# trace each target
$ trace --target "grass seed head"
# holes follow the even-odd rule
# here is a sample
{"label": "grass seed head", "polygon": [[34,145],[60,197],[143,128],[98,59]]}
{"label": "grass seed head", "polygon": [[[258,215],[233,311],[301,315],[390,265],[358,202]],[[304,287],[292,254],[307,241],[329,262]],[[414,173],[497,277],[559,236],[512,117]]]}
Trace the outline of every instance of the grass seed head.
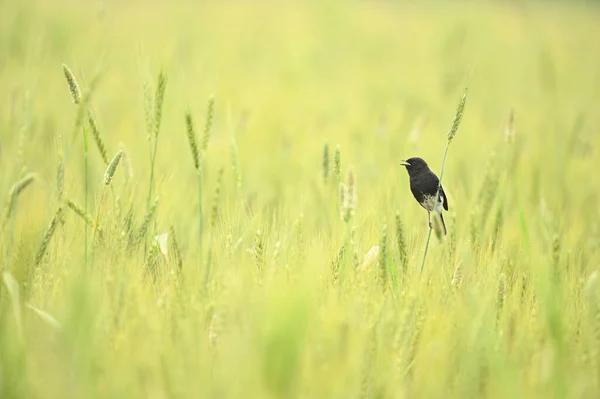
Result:
{"label": "grass seed head", "polygon": [[504,306],[506,293],[506,279],[504,273],[501,273],[498,282],[496,299],[496,303],[498,318],[499,318]]}
{"label": "grass seed head", "polygon": [[464,93],[459,102],[451,128],[448,134],[448,144],[453,140],[455,136],[461,121],[464,111],[467,97],[468,89],[465,89]]}
{"label": "grass seed head", "polygon": [[146,82],[144,85],[144,112],[145,116],[146,128],[147,140],[150,141],[153,135],[154,129],[154,115],[153,92],[150,84]]}
{"label": "grass seed head", "polygon": [[452,212],[452,218],[453,222],[451,227],[449,230],[449,234],[447,250],[448,256],[451,263],[454,263],[455,258],[456,254],[457,242],[456,225],[456,217],[455,212]]}
{"label": "grass seed head", "polygon": [[62,66],[63,72],[73,101],[77,106],[81,100],[81,92],[74,75],[70,69],[64,64]]}
{"label": "grass seed head", "polygon": [[323,150],[322,162],[322,166],[323,182],[326,183],[328,179],[330,164],[329,166],[330,161],[329,158],[329,148],[328,143],[325,143]]}
{"label": "grass seed head", "polygon": [[224,172],[224,168],[220,168],[218,175],[214,194],[213,199],[213,204],[211,213],[211,217],[210,224],[213,229],[216,225],[219,210],[220,196],[223,177]]}
{"label": "grass seed head", "polygon": [[399,254],[399,260],[401,267],[402,265],[402,270],[404,274],[407,272],[408,266],[408,262],[407,247],[403,224],[400,217],[400,213],[396,212],[395,218],[396,226],[396,237]]}
{"label": "grass seed head", "polygon": [[264,255],[264,239],[261,230],[257,229],[254,239],[254,246],[253,251],[257,268],[259,273],[262,273],[264,265],[265,260]]}
{"label": "grass seed head", "polygon": [[460,289],[462,285],[463,277],[463,272],[462,261],[459,261],[456,266],[453,275],[451,282],[451,284],[452,288],[456,291]]}
{"label": "grass seed head", "polygon": [[162,117],[162,113],[164,98],[165,93],[167,84],[167,77],[165,73],[161,70],[158,77],[157,84],[157,88],[155,93],[154,110],[154,121],[153,125],[154,129],[154,139],[157,139],[160,128]]}
{"label": "grass seed head", "polygon": [[340,215],[341,220],[344,220],[345,216],[345,209],[347,198],[347,185],[341,182],[339,184],[339,195],[338,200]]}
{"label": "grass seed head", "polygon": [[552,253],[553,265],[556,269],[557,268],[559,267],[561,248],[561,239],[560,235],[557,231],[553,236],[552,241]]}
{"label": "grass seed head", "polygon": [[195,131],[191,113],[187,112],[185,117],[186,121],[186,128],[188,141],[192,154],[195,169],[199,171],[200,165],[200,160],[198,148],[196,141],[195,135]]}
{"label": "grass seed head", "polygon": [[495,249],[499,240],[501,239],[501,235],[504,223],[504,208],[503,203],[500,203],[496,212],[496,215],[494,223],[493,232],[493,236],[492,249]]}
{"label": "grass seed head", "polygon": [[346,192],[344,196],[344,220],[347,224],[351,220],[354,215],[356,207],[357,199],[357,187],[356,176],[354,170],[351,165],[348,170],[347,179]]}
{"label": "grass seed head", "polygon": [[339,144],[337,144],[335,149],[334,156],[334,167],[333,171],[334,177],[336,182],[340,182],[341,176],[341,153]]}
{"label": "grass seed head", "polygon": [[92,216],[86,212],[83,208],[71,200],[67,200],[65,203],[70,209],[84,220],[88,225],[93,226],[94,222]]}
{"label": "grass seed head", "polygon": [[35,179],[36,175],[33,173],[29,173],[15,183],[14,183],[9,192],[9,197],[6,209],[4,218],[4,222],[8,221],[14,209],[17,200],[19,196],[27,187],[31,185]]}
{"label": "grass seed head", "polygon": [[155,214],[158,207],[159,201],[158,197],[154,199],[152,204],[148,210],[143,221],[138,230],[136,239],[136,243],[139,245],[145,238],[149,228],[151,222]]}
{"label": "grass seed head", "polygon": [[28,187],[35,179],[36,175],[33,173],[29,173],[19,180],[11,187],[10,194],[11,197],[16,197],[22,193],[24,189]]}
{"label": "grass seed head", "polygon": [[169,231],[169,238],[170,248],[169,252],[174,255],[170,258],[177,266],[178,270],[182,270],[182,256],[181,252],[176,236],[175,230],[173,225],[171,225]]}
{"label": "grass seed head", "polygon": [[345,243],[340,246],[340,247],[336,253],[331,263],[331,280],[334,285],[337,281],[338,281],[339,277],[340,266],[346,250],[346,243]]}
{"label": "grass seed head", "polygon": [[206,121],[203,135],[202,146],[202,152],[206,152],[210,138],[212,128],[214,119],[214,105],[215,103],[214,96],[211,96],[208,102],[206,116]]}
{"label": "grass seed head", "polygon": [[230,146],[232,161],[232,170],[234,175],[236,187],[241,190],[242,181],[241,168],[240,169],[239,155],[237,145],[235,140],[235,136],[232,134]]}
{"label": "grass seed head", "polygon": [[61,223],[64,214],[64,210],[62,206],[59,206],[44,234],[42,241],[38,250],[35,257],[35,261],[34,265],[37,267],[40,265],[47,250],[49,244],[52,238],[59,223]]}
{"label": "grass seed head", "polygon": [[95,118],[90,112],[88,115],[88,121],[92,135],[103,161],[105,165],[109,164],[108,156],[105,144],[99,130]]}
{"label": "grass seed head", "polygon": [[61,201],[64,195],[65,181],[65,170],[64,159],[60,159],[57,169],[56,184],[56,189],[58,200]]}
{"label": "grass seed head", "polygon": [[106,185],[110,185],[119,163],[121,158],[123,154],[123,150],[119,150],[110,162],[105,172],[104,179],[104,184]]}
{"label": "grass seed head", "polygon": [[386,222],[382,226],[380,235],[379,256],[378,262],[379,268],[379,277],[380,283],[384,289],[389,280],[389,274],[387,260],[387,244],[388,228]]}
{"label": "grass seed head", "polygon": [[78,104],[77,112],[74,125],[73,136],[76,136],[81,128],[84,124],[85,118],[88,113],[88,104],[90,103],[92,96],[95,91],[97,86],[100,79],[100,75],[95,75],[91,81],[89,89],[84,92],[80,102]]}

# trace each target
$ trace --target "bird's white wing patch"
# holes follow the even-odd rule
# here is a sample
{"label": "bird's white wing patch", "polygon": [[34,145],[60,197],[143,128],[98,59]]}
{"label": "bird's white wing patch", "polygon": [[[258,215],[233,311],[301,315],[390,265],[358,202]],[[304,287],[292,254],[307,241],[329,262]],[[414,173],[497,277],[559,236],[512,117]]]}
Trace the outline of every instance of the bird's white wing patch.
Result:
{"label": "bird's white wing patch", "polygon": [[443,208],[444,200],[444,196],[440,195],[438,203],[437,203],[435,208],[436,212],[440,213],[441,215]]}
{"label": "bird's white wing patch", "polygon": [[426,209],[430,211],[434,210],[440,214],[442,213],[444,201],[444,197],[440,194],[439,201],[435,204],[435,208],[433,205],[434,205],[435,195],[425,196],[424,202],[421,205]]}
{"label": "bird's white wing patch", "polygon": [[430,211],[434,210],[435,208],[435,211],[441,214],[443,209],[444,200],[444,196],[440,195],[440,199],[435,205],[435,207],[433,206],[435,198],[435,196],[433,195],[429,195],[424,198],[424,200],[422,204],[421,202],[421,206]]}

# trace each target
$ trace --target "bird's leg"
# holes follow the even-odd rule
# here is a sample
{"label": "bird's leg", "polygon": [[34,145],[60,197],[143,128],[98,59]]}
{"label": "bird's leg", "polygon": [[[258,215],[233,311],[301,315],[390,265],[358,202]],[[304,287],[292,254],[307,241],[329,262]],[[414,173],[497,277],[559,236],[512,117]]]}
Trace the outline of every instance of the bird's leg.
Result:
{"label": "bird's leg", "polygon": [[431,230],[432,227],[431,219],[430,212],[430,211],[428,211],[428,223]]}

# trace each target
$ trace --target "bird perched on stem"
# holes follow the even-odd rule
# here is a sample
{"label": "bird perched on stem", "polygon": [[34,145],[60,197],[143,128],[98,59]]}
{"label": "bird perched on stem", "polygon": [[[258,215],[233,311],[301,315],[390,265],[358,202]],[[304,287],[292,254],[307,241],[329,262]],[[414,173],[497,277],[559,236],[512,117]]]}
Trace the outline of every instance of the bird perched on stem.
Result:
{"label": "bird perched on stem", "polygon": [[[437,212],[440,218],[445,236],[447,233],[442,214],[442,208],[448,211],[448,201],[443,189],[439,184],[439,179],[430,169],[425,161],[421,158],[417,157],[413,157],[406,160],[402,160],[401,164],[405,166],[410,178],[410,188],[413,195],[419,204],[428,211],[428,215],[429,227],[432,228],[431,219],[431,210]],[[436,194],[438,190],[439,185],[439,201],[435,201]]]}

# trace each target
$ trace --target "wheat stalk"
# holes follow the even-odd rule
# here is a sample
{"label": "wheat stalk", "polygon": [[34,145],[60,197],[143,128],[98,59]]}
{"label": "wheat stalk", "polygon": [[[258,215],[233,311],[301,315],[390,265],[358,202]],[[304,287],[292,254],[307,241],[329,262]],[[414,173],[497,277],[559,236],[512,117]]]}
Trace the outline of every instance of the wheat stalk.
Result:
{"label": "wheat stalk", "polygon": [[254,245],[253,252],[255,259],[256,264],[259,277],[262,275],[263,269],[265,262],[264,254],[265,250],[264,239],[261,230],[257,229],[254,239]]}
{"label": "wheat stalk", "polygon": [[196,142],[194,126],[191,114],[188,110],[185,117],[186,123],[186,129],[188,141],[192,154],[193,161],[195,169],[198,171],[200,167],[200,160],[198,148]]}
{"label": "wheat stalk", "polygon": [[9,192],[9,199],[5,211],[3,225],[3,227],[12,215],[18,198],[21,193],[35,180],[36,176],[34,173],[29,173],[14,183]]}
{"label": "wheat stalk", "polygon": [[497,318],[497,324],[500,320],[500,317],[505,304],[506,290],[506,279],[504,273],[501,273],[498,282],[496,298]]}
{"label": "wheat stalk", "polygon": [[231,159],[232,163],[231,165],[234,176],[235,182],[236,187],[239,199],[242,199],[241,187],[242,183],[242,178],[239,158],[239,154],[234,132],[231,111],[230,107],[228,105],[228,129],[230,133],[230,145]]}
{"label": "wheat stalk", "polygon": [[386,222],[382,226],[380,235],[379,256],[378,260],[379,270],[379,279],[380,285],[384,288],[387,286],[389,279],[388,261],[387,242],[388,228]]}
{"label": "wheat stalk", "polygon": [[323,182],[327,184],[328,178],[330,165],[329,154],[329,147],[328,143],[325,143],[324,145],[322,159],[322,170]]}
{"label": "wheat stalk", "polygon": [[553,276],[555,281],[559,282],[561,277],[561,267],[560,261],[561,247],[562,247],[561,242],[562,241],[560,231],[554,233],[552,240],[552,256]]}
{"label": "wheat stalk", "polygon": [[93,226],[94,222],[94,221],[91,215],[82,209],[81,207],[71,200],[67,200],[66,202],[65,200],[66,205],[76,214],[84,220],[88,225]]}
{"label": "wheat stalk", "polygon": [[174,228],[171,224],[169,231],[170,235],[171,251],[174,255],[173,258],[177,266],[179,271],[181,271],[182,267],[182,256],[180,248],[176,237],[176,233]]}
{"label": "wheat stalk", "polygon": [[159,203],[159,199],[155,198],[152,204],[148,210],[142,223],[140,226],[136,235],[136,243],[139,245],[145,238],[149,228],[151,222],[156,212]]}
{"label": "wheat stalk", "polygon": [[463,272],[462,261],[459,261],[456,265],[451,282],[451,284],[452,288],[456,291],[460,290],[463,280]]}
{"label": "wheat stalk", "polygon": [[102,159],[105,165],[109,164],[108,156],[105,144],[103,139],[98,128],[96,121],[94,117],[91,113],[88,113],[88,121],[92,135]]}
{"label": "wheat stalk", "polygon": [[155,184],[155,165],[157,150],[158,136],[162,119],[162,111],[167,82],[167,77],[162,70],[159,73],[157,80],[157,88],[154,94],[154,102],[153,106],[154,116],[152,123],[153,130],[152,134],[149,138],[151,139],[150,154],[150,160],[151,164],[150,173],[150,181],[147,202],[148,209],[149,208]]}
{"label": "wheat stalk", "polygon": [[346,249],[346,243],[343,243],[338,250],[335,255],[331,263],[331,280],[334,285],[338,282],[340,274],[340,269],[341,263],[344,257]]}
{"label": "wheat stalk", "polygon": [[74,75],[70,69],[63,63],[62,67],[65,78],[74,104],[78,105],[81,101],[81,91]]}
{"label": "wheat stalk", "polygon": [[334,162],[333,173],[335,180],[335,181],[339,183],[341,178],[341,152],[340,147],[341,146],[337,145],[336,146],[334,154]]}
{"label": "wheat stalk", "polygon": [[35,257],[34,265],[36,268],[40,265],[47,250],[49,244],[53,236],[58,225],[61,221],[64,213],[63,207],[59,206],[50,223],[44,233],[42,241],[38,250]]}
{"label": "wheat stalk", "polygon": [[151,143],[153,135],[154,129],[154,114],[153,95],[153,91],[150,83],[146,82],[143,89],[144,101],[144,112],[146,128],[146,136],[149,143]]}
{"label": "wheat stalk", "polygon": [[[91,82],[90,87],[84,94],[82,98],[81,91],[74,75],[68,67],[63,64],[63,70],[72,99],[77,106],[77,112],[74,126],[73,137],[83,125],[84,173],[84,185],[85,197],[84,208],[87,213],[88,202],[89,184],[88,143],[88,131],[83,124],[84,118],[88,109],[88,104],[99,80],[99,75],[94,76]],[[87,224],[85,227],[84,239],[85,255],[85,263],[87,267],[88,253],[88,235]]]}
{"label": "wheat stalk", "polygon": [[[161,70],[158,77],[157,84],[157,88],[155,93],[154,110],[154,119],[153,123],[154,131],[154,140],[156,140],[158,136],[160,129],[162,118],[162,114],[164,99],[167,83],[167,77],[165,73]],[[156,152],[156,146],[155,149]]]}
{"label": "wheat stalk", "polygon": [[205,286],[208,282],[210,277],[210,271],[212,255],[212,251],[214,235],[214,231],[216,226],[218,215],[220,199],[221,188],[223,176],[224,168],[220,168],[218,175],[214,194],[213,199],[213,203],[211,213],[210,225],[211,229],[209,243],[206,268],[205,271]]}
{"label": "wheat stalk", "polygon": [[346,189],[343,200],[343,219],[346,224],[348,224],[354,215],[356,207],[357,199],[357,187],[356,176],[354,170],[352,166],[350,166],[347,173],[347,178]]}
{"label": "wheat stalk", "polygon": [[218,174],[214,193],[213,198],[213,207],[212,205],[210,224],[211,228],[214,229],[216,225],[219,210],[219,206],[221,194],[221,189],[224,172],[224,168],[222,166],[219,170]]}
{"label": "wheat stalk", "polygon": [[111,183],[123,154],[123,150],[119,150],[112,159],[108,165],[105,172],[104,177],[104,187],[99,207],[97,212],[95,221],[93,225],[92,234],[92,242],[95,242],[96,233],[99,228],[100,219],[104,206],[107,190]]}
{"label": "wheat stalk", "polygon": [[338,205],[340,217],[342,221],[344,220],[345,216],[345,208],[347,192],[347,187],[345,183],[341,182],[339,183],[338,196]]}
{"label": "wheat stalk", "polygon": [[202,208],[203,178],[203,170],[204,154],[199,152],[196,140],[196,135],[193,120],[190,112],[188,111],[186,115],[186,132],[197,176],[198,192],[198,250],[201,255],[197,258],[201,263],[202,249],[203,215]]}
{"label": "wheat stalk", "polygon": [[405,278],[408,268],[408,257],[406,240],[404,232],[404,228],[400,217],[400,213],[396,212],[395,220],[396,224],[396,237],[399,255],[399,262],[402,267],[402,271]]}
{"label": "wheat stalk", "polygon": [[[466,103],[468,89],[466,89],[458,104],[454,119],[451,126],[450,130],[447,136],[447,142],[442,162],[442,166],[437,190],[436,195],[436,199],[435,203],[439,202],[439,198],[444,170],[445,162],[448,150],[450,144],[453,140],[455,136],[463,116],[464,111]],[[430,227],[427,239],[420,271],[421,276],[425,263],[432,231],[432,227]]]}
{"label": "wheat stalk", "polygon": [[206,121],[203,135],[202,144],[202,151],[204,154],[207,150],[210,137],[213,124],[214,116],[214,103],[215,105],[214,95],[209,98],[206,115]]}
{"label": "wheat stalk", "polygon": [[296,260],[300,261],[303,260],[305,255],[303,252],[304,242],[304,214],[300,213],[294,222],[295,247]]}
{"label": "wheat stalk", "polygon": [[27,91],[25,96],[23,108],[24,120],[22,125],[19,131],[17,145],[16,159],[15,164],[15,169],[20,177],[26,173],[25,156],[25,149],[27,142],[27,136],[31,129],[31,97]]}
{"label": "wheat stalk", "polygon": [[120,161],[123,154],[123,150],[119,150],[112,159],[108,165],[105,172],[104,177],[104,184],[106,185],[110,185],[112,181],[114,175],[118,166]]}

